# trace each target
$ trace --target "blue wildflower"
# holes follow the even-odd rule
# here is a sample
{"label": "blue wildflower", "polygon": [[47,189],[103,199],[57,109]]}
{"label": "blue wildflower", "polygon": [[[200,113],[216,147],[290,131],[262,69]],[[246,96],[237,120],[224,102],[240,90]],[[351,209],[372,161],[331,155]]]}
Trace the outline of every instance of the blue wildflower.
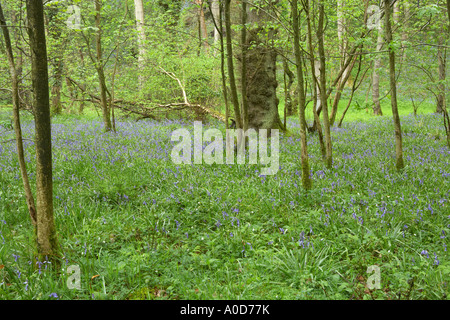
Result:
{"label": "blue wildflower", "polygon": [[427,250],[422,250],[421,254],[423,255],[427,255],[426,256],[428,259],[429,257]]}
{"label": "blue wildflower", "polygon": [[51,293],[49,296],[49,297],[58,298],[58,297],[57,293]]}

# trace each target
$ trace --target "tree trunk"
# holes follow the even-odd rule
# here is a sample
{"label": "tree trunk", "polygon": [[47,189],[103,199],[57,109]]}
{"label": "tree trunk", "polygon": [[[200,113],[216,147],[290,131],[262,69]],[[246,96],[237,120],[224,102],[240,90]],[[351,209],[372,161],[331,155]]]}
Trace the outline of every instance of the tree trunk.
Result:
{"label": "tree trunk", "polygon": [[6,25],[6,20],[3,13],[2,7],[0,2],[0,23],[3,32],[10,73],[12,80],[12,94],[13,110],[14,126],[19,165],[25,192],[26,202],[32,223],[36,228],[36,210],[34,198],[31,189],[28,177],[24,154],[19,108],[20,110],[19,85],[18,74],[15,62],[8,28]]}
{"label": "tree trunk", "polygon": [[[450,94],[446,94],[446,102],[443,109],[444,125],[446,131],[447,139],[447,144],[450,149],[450,119],[447,108],[450,104]],[[447,46],[450,46],[450,0],[447,0],[447,13],[448,17],[447,34]],[[447,92],[450,89],[447,85]],[[447,48],[445,52],[447,53]]]}
{"label": "tree trunk", "polygon": [[339,83],[334,97],[330,118],[330,126],[333,126],[336,119],[339,101],[340,101],[342,94],[342,92],[350,76],[351,71],[356,63],[357,57],[355,56],[352,60],[351,64],[347,67],[345,73],[344,71],[343,77]]}
{"label": "tree trunk", "polygon": [[99,80],[101,105],[104,125],[105,125],[105,131],[111,131],[112,129],[110,110],[109,106],[108,106],[106,81],[104,73],[102,53],[102,49],[101,38],[102,34],[101,23],[101,16],[102,0],[95,0],[96,16],[95,18],[97,30],[96,37],[96,68]]}
{"label": "tree trunk", "polygon": [[442,47],[445,45],[444,39],[445,38],[438,34],[438,47],[437,51],[438,69],[438,74],[439,80],[437,100],[436,113],[442,113],[444,109],[445,99],[445,94],[446,96],[445,90],[446,68],[446,60],[445,53],[446,49]]}
{"label": "tree trunk", "polygon": [[47,24],[48,30],[48,36],[51,40],[53,44],[51,48],[53,50],[47,54],[50,58],[49,62],[51,65],[52,72],[51,81],[51,112],[54,114],[60,114],[62,111],[61,96],[61,92],[63,81],[64,59],[64,53],[65,45],[64,40],[62,37],[62,23],[59,17],[61,13],[57,5],[53,5],[50,3],[46,9],[48,20]]}
{"label": "tree trunk", "polygon": [[[29,90],[24,90],[23,77],[23,54],[22,50],[17,50],[14,61],[15,63],[15,67],[18,83],[18,87],[19,95],[23,94],[20,98],[28,105],[31,105],[29,94]],[[21,34],[20,28],[13,28],[12,35],[13,33],[14,42],[16,43],[16,47],[22,47],[23,42],[23,38]],[[13,11],[11,15],[11,23],[14,25],[21,25],[22,21],[19,19],[23,14]],[[19,105],[22,106],[22,102],[19,102]]]}
{"label": "tree trunk", "polygon": [[380,27],[378,30],[377,45],[376,47],[377,55],[374,62],[372,80],[372,97],[374,105],[373,110],[374,115],[382,116],[383,115],[380,102],[380,95],[379,82],[380,78],[379,73],[381,65],[381,54],[380,52],[383,46],[383,39],[381,25],[380,21]]}
{"label": "tree trunk", "polygon": [[52,109],[52,113],[57,114],[61,114],[62,110],[61,95],[62,82],[63,72],[63,66],[62,59],[58,59],[54,66],[53,81],[51,92],[52,97],[51,101]]}
{"label": "tree trunk", "polygon": [[321,97],[320,90],[320,85],[319,81],[320,75],[320,61],[316,60],[314,60],[314,75],[313,75],[317,80],[315,83],[315,90],[316,90],[314,95],[316,103],[316,106],[315,111],[319,116],[322,109]]}
{"label": "tree trunk", "polygon": [[40,259],[48,259],[58,266],[58,245],[53,214],[53,195],[52,172],[52,149],[51,134],[50,111],[47,55],[43,9],[43,5],[41,1],[31,0],[27,0],[26,4],[28,23],[28,28],[32,67],[31,72],[35,114],[35,135],[36,157],[36,188],[37,230],[37,252]]}
{"label": "tree trunk", "polygon": [[[211,6],[211,10],[214,20],[214,21],[218,22],[220,18],[220,5],[219,0],[212,0]],[[221,30],[218,30],[219,25],[215,25],[214,30],[214,44],[216,45],[220,40],[221,34],[220,36]]]}
{"label": "tree trunk", "polygon": [[344,0],[338,0],[337,5],[337,31],[339,44],[340,60],[340,68],[344,70],[343,74],[338,84],[337,89],[335,94],[331,111],[330,120],[330,125],[333,126],[337,115],[338,106],[342,95],[342,92],[350,76],[351,72],[357,58],[352,59],[352,63],[345,68],[345,62],[347,58],[346,52],[347,46],[347,41],[345,37],[346,32],[345,31],[346,19],[345,19],[343,10],[344,8]]}
{"label": "tree trunk", "polygon": [[324,5],[323,0],[319,4],[319,15],[317,35],[318,41],[318,47],[320,63],[320,81],[319,79],[320,93],[322,106],[324,123],[326,153],[325,163],[327,168],[331,169],[332,165],[332,146],[330,126],[329,120],[327,100],[326,83],[326,64],[324,46]]}
{"label": "tree trunk", "polygon": [[145,56],[146,52],[145,47],[146,37],[144,27],[144,13],[143,0],[134,0],[135,8],[136,26],[138,34],[138,70],[139,68],[138,76],[138,80],[139,92],[142,92],[144,83],[143,71],[145,67]]}
{"label": "tree trunk", "polygon": [[246,61],[247,57],[247,30],[246,26],[247,18],[247,0],[242,0],[241,19],[241,28],[242,26],[241,33],[241,88],[242,110],[242,114],[243,128],[245,133],[248,128],[249,123],[248,116],[248,111],[247,88],[247,65]]}
{"label": "tree trunk", "polygon": [[[247,79],[247,86],[248,116],[249,128],[257,129],[279,129],[284,130],[278,111],[278,105],[279,101],[276,94],[276,89],[278,85],[276,77],[276,62],[277,54],[271,43],[274,39],[276,33],[276,29],[269,29],[260,27],[263,21],[265,24],[271,20],[270,16],[263,10],[259,8],[255,8],[248,13],[248,25],[246,43],[246,58],[247,72],[245,76]],[[272,1],[272,5],[276,4]]]}
{"label": "tree trunk", "polygon": [[294,82],[294,74],[289,68],[288,62],[287,60],[283,58],[283,63],[284,75],[288,77],[288,81],[285,85],[285,108],[287,112],[287,116],[292,116],[296,111],[297,110],[296,105],[298,102],[294,104],[292,100],[291,93],[291,89],[292,85]]}
{"label": "tree trunk", "polygon": [[[313,97],[319,97],[319,93],[318,82],[316,74],[316,66],[317,66],[315,58],[314,49],[312,43],[312,32],[311,19],[312,15],[311,10],[310,0],[308,0],[303,3],[304,10],[306,11],[307,26],[308,34],[308,44],[310,61],[311,67],[311,71],[313,91]],[[317,98],[313,98],[313,107],[314,123],[312,131],[317,130],[318,134],[322,158],[325,162],[326,156],[326,150],[325,145],[323,139],[323,134],[321,122],[317,111],[319,107],[317,103],[321,101]]]}
{"label": "tree trunk", "polygon": [[[357,82],[359,75],[361,71],[362,60],[362,56],[360,54],[359,59],[358,68],[355,77],[353,84],[352,83],[351,94],[349,100],[346,107],[343,112],[340,120],[338,124],[339,129],[340,128],[342,124],[344,118],[350,106],[353,99],[354,95],[360,84],[361,84],[365,77],[366,72],[363,73],[361,80],[359,80],[359,84],[357,84]],[[370,69],[366,69],[366,71],[368,70]]]}
{"label": "tree trunk", "polygon": [[[399,6],[400,1],[398,0],[396,0],[393,5],[393,21],[395,24],[399,23],[400,15],[400,4]],[[404,2],[406,2],[405,0]]]}
{"label": "tree trunk", "polygon": [[302,60],[303,58],[300,50],[299,29],[298,6],[297,0],[292,0],[291,4],[292,16],[292,22],[294,34],[294,50],[297,74],[297,87],[299,106],[300,137],[301,143],[302,180],[302,184],[305,190],[311,189],[312,185],[310,177],[310,170],[308,153],[307,148],[307,127],[305,117],[305,111],[306,99],[304,87],[304,82],[302,64]]}
{"label": "tree trunk", "polygon": [[385,19],[385,23],[386,41],[388,45],[389,51],[389,66],[390,78],[391,100],[391,104],[393,116],[395,135],[396,162],[396,170],[401,170],[404,166],[403,158],[402,143],[402,136],[400,119],[399,117],[397,103],[397,91],[396,87],[395,66],[395,53],[392,47],[392,34],[390,18],[391,14],[390,4],[390,0],[384,0]]}
{"label": "tree trunk", "polygon": [[225,0],[225,20],[226,38],[227,56],[227,60],[228,74],[230,86],[231,96],[234,109],[235,120],[236,122],[237,128],[243,128],[243,123],[241,117],[239,104],[237,91],[235,77],[234,72],[233,55],[231,35],[231,25],[230,8],[230,4],[231,0]]}
{"label": "tree trunk", "polygon": [[196,4],[198,5],[198,16],[199,28],[200,46],[204,47],[207,52],[209,48],[208,37],[208,36],[205,18],[203,7],[203,0],[196,0]]}
{"label": "tree trunk", "polygon": [[214,20],[216,25],[215,30],[218,31],[220,44],[221,71],[222,87],[222,91],[224,99],[225,107],[225,125],[227,130],[229,127],[229,111],[228,92],[226,83],[225,64],[225,54],[223,34],[223,23],[222,18],[223,4],[218,2],[218,0],[215,1],[218,6],[219,11],[217,16],[218,20]]}

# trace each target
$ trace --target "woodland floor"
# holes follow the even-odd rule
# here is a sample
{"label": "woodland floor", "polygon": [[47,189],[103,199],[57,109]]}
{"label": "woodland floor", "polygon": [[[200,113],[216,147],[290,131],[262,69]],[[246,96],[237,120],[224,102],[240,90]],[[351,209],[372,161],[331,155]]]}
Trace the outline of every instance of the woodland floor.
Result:
{"label": "woodland floor", "polygon": [[[448,240],[450,229],[450,151],[446,145],[441,115],[430,114],[415,116],[404,114],[402,118],[405,170],[395,171],[395,155],[392,119],[388,116],[375,118],[365,115],[363,122],[351,117],[341,128],[332,128],[334,162],[332,170],[327,170],[321,160],[317,135],[310,134],[308,138],[313,190],[307,194],[301,187],[300,146],[297,117],[287,119],[292,135],[280,137],[280,169],[275,176],[260,176],[261,165],[175,165],[169,156],[175,143],[170,141],[170,132],[182,126],[192,130],[192,123],[175,120],[165,122],[121,120],[117,123],[117,133],[104,133],[100,120],[77,116],[53,117],[54,206],[56,222],[64,269],[71,265],[79,265],[81,272],[81,290],[68,290],[66,273],[57,274],[49,265],[35,265],[32,227],[27,212],[14,144],[12,131],[3,133],[0,145],[0,299],[424,299],[448,299],[450,271]],[[34,177],[33,123],[25,118],[23,124],[27,163],[32,182]],[[381,279],[380,288],[369,290],[367,268],[374,265],[379,267]],[[224,130],[223,124],[211,121],[210,126]],[[6,111],[0,111],[4,120]]]}

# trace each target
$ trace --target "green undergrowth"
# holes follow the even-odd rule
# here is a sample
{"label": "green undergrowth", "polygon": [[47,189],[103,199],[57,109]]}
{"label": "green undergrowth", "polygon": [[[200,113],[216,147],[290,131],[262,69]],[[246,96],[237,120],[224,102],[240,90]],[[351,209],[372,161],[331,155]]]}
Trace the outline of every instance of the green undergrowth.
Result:
{"label": "green undergrowth", "polygon": [[[62,270],[54,270],[50,264],[36,264],[33,232],[27,210],[13,141],[0,144],[0,299],[447,299],[449,294],[450,262],[447,245],[450,228],[450,150],[446,147],[441,116],[430,115],[402,115],[405,170],[395,171],[395,155],[392,119],[388,116],[345,122],[342,128],[333,128],[333,168],[326,169],[321,159],[317,135],[309,134],[308,141],[313,189],[306,193],[301,186],[300,140],[296,117],[287,119],[292,135],[280,137],[279,169],[276,175],[261,176],[262,165],[174,164],[169,156],[175,143],[170,141],[170,132],[182,126],[192,131],[192,123],[177,121],[166,122],[119,120],[116,133],[104,133],[99,119],[67,116],[53,118],[54,212],[61,252]],[[28,169],[34,189],[34,166],[33,123],[25,118],[23,126]],[[79,265],[81,280],[80,289],[69,289],[67,267]],[[380,288],[370,286],[374,274],[366,272],[370,266],[379,266]],[[7,131],[2,139],[13,139],[12,131]],[[209,125],[224,130],[223,124],[213,122]]]}

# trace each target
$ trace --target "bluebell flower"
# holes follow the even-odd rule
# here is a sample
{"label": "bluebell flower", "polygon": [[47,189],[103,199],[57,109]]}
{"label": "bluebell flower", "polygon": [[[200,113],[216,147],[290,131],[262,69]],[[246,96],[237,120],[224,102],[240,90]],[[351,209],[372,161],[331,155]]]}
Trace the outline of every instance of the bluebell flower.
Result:
{"label": "bluebell flower", "polygon": [[424,255],[426,255],[427,258],[429,258],[428,252],[426,250],[422,250],[421,254]]}
{"label": "bluebell flower", "polygon": [[439,265],[440,262],[437,257],[436,253],[434,253],[435,258],[434,263],[434,265]]}

